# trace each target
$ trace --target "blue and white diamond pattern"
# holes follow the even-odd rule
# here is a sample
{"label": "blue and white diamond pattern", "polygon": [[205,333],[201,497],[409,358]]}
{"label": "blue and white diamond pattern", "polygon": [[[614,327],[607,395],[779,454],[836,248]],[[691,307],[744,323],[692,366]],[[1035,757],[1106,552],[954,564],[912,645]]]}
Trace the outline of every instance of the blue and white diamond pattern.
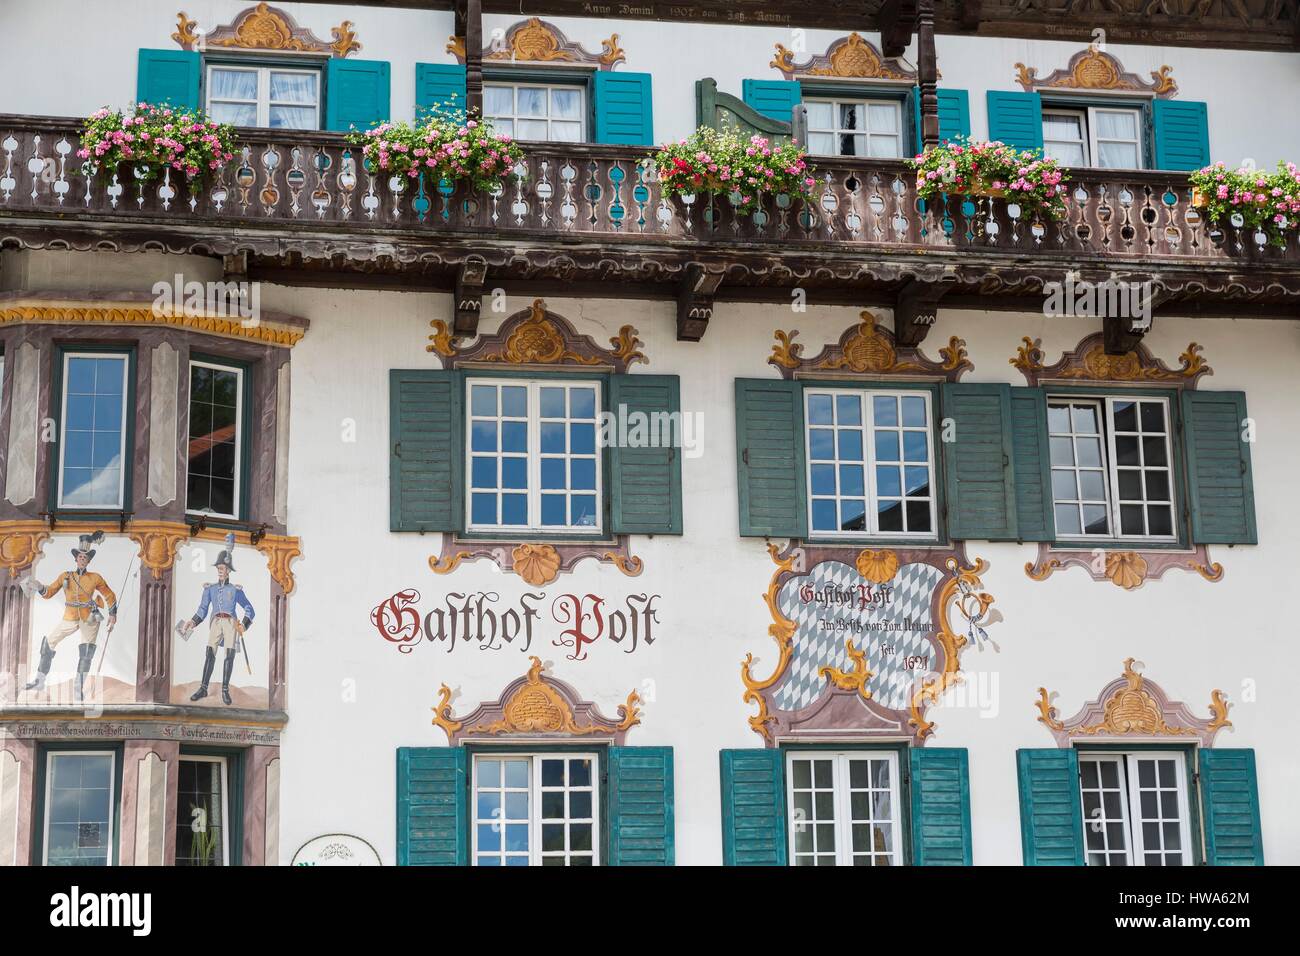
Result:
{"label": "blue and white diamond pattern", "polygon": [[[892,601],[882,605],[834,604],[804,603],[799,593],[806,584],[816,590],[856,590],[866,583],[856,569],[839,561],[826,561],[815,566],[807,575],[791,578],[782,586],[777,599],[780,612],[795,624],[792,659],[786,675],[772,693],[777,708],[792,712],[808,705],[819,696],[828,681],[817,673],[825,665],[850,670],[845,643],[851,637],[856,648],[867,650],[868,667],[874,673],[867,683],[873,699],[888,709],[901,710],[908,706],[914,683],[926,670],[907,670],[904,662],[907,657],[930,655],[929,670],[937,666],[931,606],[934,591],[946,575],[941,569],[922,563],[905,564],[888,584],[892,589]],[[843,630],[822,629],[821,620],[845,621],[849,626]],[[893,645],[893,654],[880,654],[881,642]],[[882,631],[870,628],[885,623],[899,628]],[[854,623],[861,625],[862,630],[853,630]]]}

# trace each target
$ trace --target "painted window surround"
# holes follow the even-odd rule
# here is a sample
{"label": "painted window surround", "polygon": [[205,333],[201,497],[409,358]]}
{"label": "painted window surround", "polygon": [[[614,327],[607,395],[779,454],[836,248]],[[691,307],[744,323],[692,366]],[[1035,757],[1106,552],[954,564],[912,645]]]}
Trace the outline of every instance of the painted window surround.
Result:
{"label": "painted window surround", "polygon": [[[10,357],[24,344],[39,350],[39,417],[57,420],[61,398],[53,392],[60,352],[80,348],[135,352],[129,385],[134,394],[134,407],[127,407],[127,424],[133,426],[133,435],[128,435],[127,460],[131,461],[125,481],[129,495],[121,510],[52,509],[59,460],[56,442],[44,447],[36,459],[36,499],[19,504],[0,497],[0,520],[36,518],[51,510],[58,519],[151,520],[198,521],[200,516],[186,514],[185,476],[187,467],[189,364],[191,356],[237,363],[247,368],[245,422],[250,424],[246,437],[246,503],[242,520],[208,519],[207,526],[254,530],[264,525],[269,533],[284,533],[285,523],[275,517],[276,440],[278,424],[277,376],[281,367],[289,362],[289,349],[178,328],[79,323],[69,324],[40,323],[0,325],[0,351]],[[173,499],[160,505],[149,499],[149,433],[152,411],[152,353],[164,343],[176,350],[177,371],[176,412],[176,485]],[[0,467],[8,448],[13,376],[7,369],[0,399]]]}

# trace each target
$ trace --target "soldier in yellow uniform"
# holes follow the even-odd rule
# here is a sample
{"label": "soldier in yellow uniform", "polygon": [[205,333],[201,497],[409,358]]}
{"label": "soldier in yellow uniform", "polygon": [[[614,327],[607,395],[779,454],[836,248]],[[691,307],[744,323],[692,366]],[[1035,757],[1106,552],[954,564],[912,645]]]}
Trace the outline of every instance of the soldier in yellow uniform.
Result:
{"label": "soldier in yellow uniform", "polygon": [[95,654],[97,637],[103,616],[101,610],[107,603],[109,631],[115,626],[117,618],[117,598],[102,576],[87,569],[96,552],[92,547],[104,539],[103,531],[97,531],[92,535],[80,535],[78,547],[71,551],[76,563],[75,569],[64,572],[48,587],[30,578],[24,584],[26,590],[48,600],[63,593],[65,604],[63,620],[43,639],[37,671],[31,682],[25,685],[26,690],[43,690],[58,645],[74,632],[80,635],[79,658],[76,671],[75,698],[79,703],[83,698],[85,678]]}

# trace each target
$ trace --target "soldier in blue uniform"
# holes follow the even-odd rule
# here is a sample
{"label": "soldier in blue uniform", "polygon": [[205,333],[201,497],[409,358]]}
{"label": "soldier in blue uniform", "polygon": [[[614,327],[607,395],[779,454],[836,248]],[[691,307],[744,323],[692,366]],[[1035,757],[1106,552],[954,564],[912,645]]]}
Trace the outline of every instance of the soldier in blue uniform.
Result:
{"label": "soldier in blue uniform", "polygon": [[[191,697],[191,701],[199,701],[207,696],[216,658],[216,649],[220,646],[227,648],[223,665],[222,698],[226,706],[232,703],[229,687],[239,642],[253,621],[255,612],[243,589],[229,580],[233,567],[234,534],[227,534],[226,549],[220,552],[214,564],[217,570],[218,581],[205,584],[198,609],[191,619],[178,624],[177,631],[186,636],[211,613],[210,631],[200,687]],[[238,614],[240,607],[245,612],[241,623]]]}

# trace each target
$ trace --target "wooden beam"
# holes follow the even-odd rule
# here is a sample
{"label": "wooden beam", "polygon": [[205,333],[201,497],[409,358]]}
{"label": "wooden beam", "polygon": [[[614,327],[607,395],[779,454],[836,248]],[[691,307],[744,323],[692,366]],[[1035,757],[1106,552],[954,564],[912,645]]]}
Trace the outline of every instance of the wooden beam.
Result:
{"label": "wooden beam", "polygon": [[935,47],[934,0],[915,0],[915,25],[918,47],[918,85],[920,90],[921,138],[924,147],[938,146],[940,137],[937,94],[937,60]]}
{"label": "wooden beam", "polygon": [[715,295],[723,277],[721,272],[709,272],[701,263],[691,263],[687,265],[677,298],[677,340],[682,341],[701,341],[713,314]]}
{"label": "wooden beam", "polygon": [[486,261],[480,258],[469,258],[461,265],[456,278],[453,301],[453,318],[452,325],[456,334],[472,337],[477,334],[479,319],[481,314],[483,289],[486,277],[487,266]]}
{"label": "wooden beam", "polygon": [[470,114],[481,115],[483,100],[483,55],[482,0],[455,0],[455,34],[463,39],[465,50],[466,84],[466,108]]}
{"label": "wooden beam", "polygon": [[959,12],[959,22],[962,29],[972,31],[978,31],[982,16],[982,0],[958,0]]}

